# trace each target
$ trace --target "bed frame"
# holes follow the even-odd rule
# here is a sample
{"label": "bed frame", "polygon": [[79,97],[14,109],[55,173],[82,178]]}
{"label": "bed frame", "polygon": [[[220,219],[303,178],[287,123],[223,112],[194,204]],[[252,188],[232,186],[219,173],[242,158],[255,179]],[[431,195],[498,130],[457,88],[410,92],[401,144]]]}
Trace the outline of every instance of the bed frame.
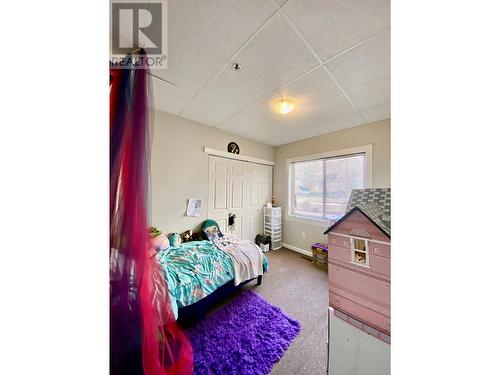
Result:
{"label": "bed frame", "polygon": [[221,302],[245,285],[253,280],[257,280],[256,285],[261,285],[263,276],[261,275],[256,278],[250,279],[241,283],[237,286],[234,285],[234,278],[226,283],[207,296],[198,301],[193,304],[183,307],[179,307],[178,312],[178,317],[177,322],[182,326],[186,328],[204,319],[206,314],[209,309]]}

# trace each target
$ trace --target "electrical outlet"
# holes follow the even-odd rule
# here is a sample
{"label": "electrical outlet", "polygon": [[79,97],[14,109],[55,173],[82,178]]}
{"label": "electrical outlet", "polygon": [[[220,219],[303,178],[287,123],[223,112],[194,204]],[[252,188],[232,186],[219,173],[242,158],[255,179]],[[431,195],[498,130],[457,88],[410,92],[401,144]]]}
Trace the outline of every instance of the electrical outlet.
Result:
{"label": "electrical outlet", "polygon": [[304,240],[306,237],[306,236],[305,232],[303,232],[302,231],[301,236]]}

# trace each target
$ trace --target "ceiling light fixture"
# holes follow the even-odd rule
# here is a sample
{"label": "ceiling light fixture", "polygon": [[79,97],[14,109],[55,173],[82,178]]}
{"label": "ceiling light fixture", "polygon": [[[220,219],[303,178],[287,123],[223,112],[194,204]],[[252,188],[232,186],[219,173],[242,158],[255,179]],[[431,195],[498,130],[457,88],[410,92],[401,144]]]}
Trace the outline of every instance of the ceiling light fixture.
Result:
{"label": "ceiling light fixture", "polygon": [[281,114],[286,114],[292,111],[295,107],[295,103],[289,99],[281,99],[275,106],[276,113],[277,112]]}

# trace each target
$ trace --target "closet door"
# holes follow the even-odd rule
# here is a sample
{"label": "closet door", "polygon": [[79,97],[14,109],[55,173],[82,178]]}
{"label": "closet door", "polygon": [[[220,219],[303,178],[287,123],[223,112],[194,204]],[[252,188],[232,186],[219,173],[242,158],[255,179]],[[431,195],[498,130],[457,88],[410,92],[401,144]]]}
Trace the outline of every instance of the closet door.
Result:
{"label": "closet door", "polygon": [[230,196],[230,160],[213,156],[209,156],[209,197],[208,214],[209,218],[213,219],[218,222],[220,229],[224,234],[227,230]]}
{"label": "closet door", "polygon": [[254,241],[257,234],[262,232],[263,219],[262,216],[262,194],[261,171],[260,165],[258,164],[247,162],[247,184],[248,192],[246,200],[246,216],[248,223],[248,232],[247,239]]}
{"label": "closet door", "polygon": [[240,237],[254,241],[257,234],[263,234],[263,208],[267,202],[271,202],[272,190],[272,174],[273,168],[270,166],[213,156],[209,156],[209,190],[208,217],[217,221],[223,233],[229,232],[228,222],[229,214],[235,214],[235,224],[232,233]]}
{"label": "closet door", "polygon": [[248,239],[254,241],[257,234],[263,234],[263,208],[267,202],[271,202],[272,194],[272,166],[265,165],[247,162],[247,186],[248,190],[246,216],[248,223]]}
{"label": "closet door", "polygon": [[246,182],[245,173],[246,169],[245,162],[234,160],[230,160],[229,195],[229,214],[235,214],[235,221],[233,229],[231,233],[243,238],[245,234],[244,225],[246,224],[245,217],[245,199]]}
{"label": "closet door", "polygon": [[273,167],[271,166],[265,165],[261,165],[262,188],[263,193],[262,196],[262,205],[265,206],[265,204],[272,201],[272,194],[273,172]]}

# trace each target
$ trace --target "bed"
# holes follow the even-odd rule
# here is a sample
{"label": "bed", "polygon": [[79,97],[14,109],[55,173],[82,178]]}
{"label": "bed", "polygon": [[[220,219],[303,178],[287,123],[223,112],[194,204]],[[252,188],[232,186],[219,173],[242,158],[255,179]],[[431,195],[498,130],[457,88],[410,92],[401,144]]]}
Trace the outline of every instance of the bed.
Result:
{"label": "bed", "polygon": [[[208,307],[216,302],[218,296],[222,297],[230,293],[236,288],[246,284],[249,280],[245,280],[235,286],[235,275],[233,261],[230,255],[218,248],[213,241],[204,240],[183,243],[177,246],[158,252],[156,256],[165,274],[170,296],[171,305],[176,319],[187,320],[187,315],[196,315],[195,319],[200,318]],[[268,259],[264,255],[263,272],[267,272],[269,265]],[[256,246],[256,252],[260,250]],[[262,276],[259,276],[259,284]],[[182,316],[184,311],[186,316]]]}

